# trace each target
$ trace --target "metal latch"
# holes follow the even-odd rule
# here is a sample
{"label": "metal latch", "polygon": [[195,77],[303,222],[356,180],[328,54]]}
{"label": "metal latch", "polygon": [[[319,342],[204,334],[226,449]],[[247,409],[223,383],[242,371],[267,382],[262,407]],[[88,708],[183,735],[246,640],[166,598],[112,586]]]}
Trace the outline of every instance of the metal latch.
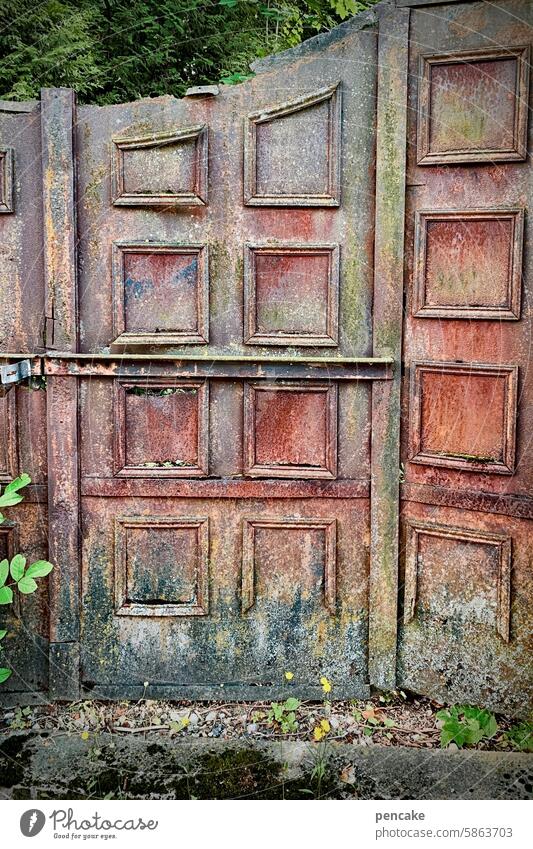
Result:
{"label": "metal latch", "polygon": [[27,378],[31,377],[32,370],[30,360],[26,359],[5,365],[0,366],[0,383],[5,386],[9,385],[16,384]]}

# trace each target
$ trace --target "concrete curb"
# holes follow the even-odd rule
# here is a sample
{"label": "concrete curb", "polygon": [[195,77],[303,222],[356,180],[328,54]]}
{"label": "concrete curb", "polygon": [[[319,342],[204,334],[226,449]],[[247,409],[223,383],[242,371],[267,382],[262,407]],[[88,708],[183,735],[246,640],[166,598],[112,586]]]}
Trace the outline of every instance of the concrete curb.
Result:
{"label": "concrete curb", "polygon": [[10,799],[158,798],[183,799],[310,799],[314,798],[363,799],[525,799],[533,797],[533,755],[476,751],[450,752],[438,750],[325,743],[321,744],[290,741],[259,741],[246,737],[231,741],[190,738],[170,739],[153,734],[145,737],[124,737],[110,733],[92,734],[86,741],[79,735],[15,732],[0,736],[0,797]]}

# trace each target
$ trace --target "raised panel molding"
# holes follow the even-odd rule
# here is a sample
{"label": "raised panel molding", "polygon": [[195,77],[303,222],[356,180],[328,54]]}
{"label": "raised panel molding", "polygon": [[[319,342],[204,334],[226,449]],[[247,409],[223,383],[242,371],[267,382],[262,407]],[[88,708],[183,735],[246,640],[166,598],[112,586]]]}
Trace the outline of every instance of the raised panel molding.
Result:
{"label": "raised panel molding", "polygon": [[[512,542],[510,536],[465,528],[459,528],[410,520],[406,524],[407,537],[406,542],[404,607],[403,622],[407,625],[415,619],[417,608],[419,574],[423,564],[420,548],[421,537],[425,537],[447,541],[452,547],[454,543],[464,543],[492,548],[496,553],[498,564],[495,590],[496,596],[496,631],[505,642],[509,642],[510,636],[511,586],[511,570]],[[452,555],[452,559],[456,564],[458,570],[466,568],[464,557],[459,559]],[[442,562],[441,567],[444,580],[449,567]],[[437,587],[432,583],[432,588],[436,593]],[[483,587],[479,587],[480,594]]]}
{"label": "raised panel molding", "polygon": [[518,320],[520,316],[524,209],[470,209],[460,210],[417,211],[415,227],[415,260],[413,314],[417,317],[432,318]]}
{"label": "raised panel molding", "polygon": [[[529,72],[529,46],[486,49],[420,57],[418,112],[418,165],[424,165],[525,160],[527,155],[527,128]],[[514,97],[505,99],[501,95],[502,91],[513,91]]]}
{"label": "raised panel molding", "polygon": [[340,82],[333,85],[276,106],[268,107],[248,115],[245,130],[244,163],[244,204],[254,206],[340,206],[340,153],[341,99]]}
{"label": "raised panel molding", "polygon": [[307,244],[279,243],[273,244],[245,244],[244,255],[245,343],[258,345],[333,346],[338,345],[339,267],[340,246],[332,244]]}
{"label": "raised panel molding", "polygon": [[[184,380],[180,381],[173,378],[140,378],[136,380],[117,379],[114,383],[114,468],[116,477],[182,478],[205,477],[208,473],[209,388],[207,381]],[[170,455],[177,452],[187,455],[178,457]],[[151,455],[141,460],[145,453]]]}
{"label": "raised panel molding", "polygon": [[16,426],[16,388],[11,388],[6,394],[0,397],[0,482],[8,482],[18,475],[18,460]]}
{"label": "raised panel molding", "polygon": [[204,517],[121,516],[115,518],[115,614],[119,616],[177,617],[184,616],[206,616],[209,611],[208,568],[209,558],[209,519]]}
{"label": "raised panel molding", "polygon": [[14,181],[13,177],[14,171],[14,149],[10,147],[0,147],[0,213],[14,213]]}
{"label": "raised panel molding", "polygon": [[205,206],[207,202],[208,180],[208,130],[204,124],[167,132],[145,134],[132,137],[117,137],[112,139],[112,195],[114,206],[147,206],[156,207]]}
{"label": "raised panel molding", "polygon": [[207,344],[209,336],[209,276],[208,247],[203,244],[185,244],[170,242],[128,242],[114,242],[112,247],[113,283],[113,330],[114,344],[131,345],[158,345]]}
{"label": "raised panel molding", "polygon": [[409,458],[411,462],[477,472],[513,474],[515,464],[518,366],[437,362],[413,362],[411,366],[410,401]]}
{"label": "raised panel molding", "polygon": [[336,519],[304,518],[264,518],[260,519],[250,518],[243,521],[242,593],[242,613],[246,612],[252,608],[256,599],[256,532],[261,529],[285,532],[296,529],[302,530],[321,531],[324,537],[324,550],[325,554],[323,580],[323,595],[325,608],[334,616],[336,609]]}
{"label": "raised panel molding", "polygon": [[315,479],[334,479],[337,473],[337,384],[305,384],[293,382],[289,384],[255,383],[246,382],[244,389],[244,474],[251,477]]}

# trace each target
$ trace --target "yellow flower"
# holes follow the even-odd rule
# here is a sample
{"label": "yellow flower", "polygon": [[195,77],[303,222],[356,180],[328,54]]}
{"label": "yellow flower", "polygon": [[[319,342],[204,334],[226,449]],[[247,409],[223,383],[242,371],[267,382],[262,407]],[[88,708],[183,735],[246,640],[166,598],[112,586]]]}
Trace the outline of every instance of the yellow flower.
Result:
{"label": "yellow flower", "polygon": [[321,677],[320,682],[322,686],[323,692],[326,694],[330,692],[332,688],[331,684],[325,676]]}
{"label": "yellow flower", "polygon": [[188,717],[184,717],[181,721],[182,727],[185,728],[190,724],[190,721]]}
{"label": "yellow flower", "polygon": [[86,740],[90,737],[88,736],[90,736],[88,731],[85,731],[81,732],[81,739]]}
{"label": "yellow flower", "polygon": [[325,735],[324,731],[320,726],[316,726],[313,731],[313,735],[316,742],[320,741]]}
{"label": "yellow flower", "polygon": [[330,722],[326,719],[322,719],[320,723],[321,727],[326,735],[331,729]]}
{"label": "yellow flower", "polygon": [[288,671],[285,672],[285,677],[287,681],[291,681],[292,680],[294,676],[292,672]]}

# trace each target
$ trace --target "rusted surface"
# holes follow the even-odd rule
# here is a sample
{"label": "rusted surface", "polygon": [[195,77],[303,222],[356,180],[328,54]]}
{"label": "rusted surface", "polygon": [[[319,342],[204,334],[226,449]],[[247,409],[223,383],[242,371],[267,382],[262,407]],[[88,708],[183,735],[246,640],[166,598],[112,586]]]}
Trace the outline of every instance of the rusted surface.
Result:
{"label": "rusted surface", "polygon": [[[406,109],[409,14],[401,10],[384,10],[380,23],[377,119],[376,207],[375,212],[375,282],[373,312],[373,351],[376,356],[390,355],[399,363],[401,359],[402,329],[405,176]],[[396,368],[394,380],[386,384],[375,382],[372,387],[371,546],[369,659],[371,684],[384,689],[394,689],[396,684],[396,654],[398,575],[399,453],[400,419],[400,369]]]}
{"label": "rusted surface", "polygon": [[[281,691],[284,670],[293,671],[299,693],[320,697],[319,677],[324,674],[336,682],[337,693],[366,692],[366,606],[369,547],[367,499],[347,501],[311,498],[304,501],[248,498],[236,501],[198,498],[123,500],[86,497],[84,516],[84,680],[93,692],[118,696],[122,688],[146,680],[166,694],[204,695],[228,692],[247,697],[267,697]],[[129,593],[139,592],[135,584],[147,568],[147,554],[162,570],[149,570],[151,584],[165,574],[171,562],[173,581],[181,580],[182,589],[171,585],[172,598],[155,605],[150,582],[137,601],[137,609],[145,605],[144,615],[116,615],[115,580],[116,546],[119,558],[132,556]],[[209,585],[209,609],[177,612],[158,609],[165,606],[189,608],[195,601],[190,560],[178,579],[174,564],[183,562],[185,550],[195,557],[197,581],[202,575]],[[187,547],[174,559],[179,537],[160,525],[160,516],[167,523],[201,524],[208,530],[209,561],[193,527],[180,532],[188,536]],[[117,537],[116,522],[125,523],[129,515],[137,523],[144,518],[143,537],[124,550],[122,534]],[[335,611],[333,607],[333,573],[336,577]],[[255,528],[253,544],[249,536],[251,526]],[[144,555],[139,559],[139,547],[144,546]]]}
{"label": "rusted surface", "polygon": [[77,122],[81,357],[54,356],[46,361],[47,374],[80,385],[80,443],[83,547],[81,636],[83,685],[94,691],[119,694],[122,688],[147,681],[170,692],[219,695],[222,687],[249,697],[278,692],[289,669],[303,692],[319,695],[321,674],[331,675],[340,696],[368,691],[367,653],[369,540],[370,380],[392,380],[393,356],[372,357],[372,269],[376,32],[347,28],[345,38],[284,70],[270,70],[241,86],[224,88],[216,98],[177,101],[170,97],[104,108],[79,107]]}
{"label": "rusted surface", "polygon": [[74,186],[73,129],[75,103],[75,93],[69,89],[42,89],[41,96],[42,175],[42,194],[44,229],[43,238],[46,332],[46,344],[48,348],[77,350],[77,327],[78,323],[75,249],[76,229]]}
{"label": "rusted surface", "polygon": [[[405,468],[401,569],[406,582],[400,589],[404,620],[399,635],[399,683],[443,700],[477,702],[524,714],[532,704],[531,651],[531,519],[533,515],[531,442],[528,433],[532,386],[529,374],[531,323],[531,222],[525,212],[530,202],[531,164],[524,151],[531,148],[531,126],[526,138],[528,105],[528,53],[533,23],[531,3],[511,0],[494,6],[461,3],[411,11],[407,216],[402,458]],[[423,78],[419,86],[414,83],[419,72]]]}
{"label": "rusted surface", "polygon": [[[17,549],[54,560],[49,592],[24,601],[12,633],[31,625],[36,640],[25,641],[10,688],[46,690],[51,698],[75,698],[79,690],[117,698],[148,691],[163,696],[267,698],[284,694],[285,671],[293,672],[294,695],[321,697],[320,676],[333,681],[333,695],[349,697],[399,685],[445,700],[480,702],[519,714],[530,696],[532,464],[524,414],[533,406],[528,376],[531,256],[528,208],[531,176],[526,150],[530,5],[524,0],[426,5],[424,0],[385,3],[290,52],[258,62],[256,78],[210,97],[163,97],[108,107],[76,106],[72,91],[45,90],[40,104],[0,104],[0,356],[10,361],[28,353],[37,381],[0,395],[0,482],[28,470],[34,479],[26,501],[0,530],[0,557]],[[46,551],[46,504],[51,515]]]}

